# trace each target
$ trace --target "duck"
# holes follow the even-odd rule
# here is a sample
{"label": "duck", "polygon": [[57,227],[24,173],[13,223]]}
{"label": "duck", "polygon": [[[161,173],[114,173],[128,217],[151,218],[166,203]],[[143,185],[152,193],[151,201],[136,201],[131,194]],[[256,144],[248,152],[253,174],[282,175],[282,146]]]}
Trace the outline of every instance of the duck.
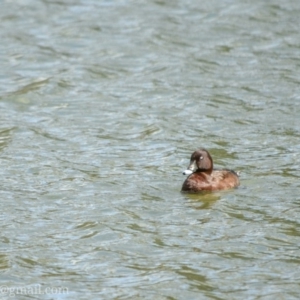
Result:
{"label": "duck", "polygon": [[189,166],[183,173],[185,175],[189,175],[183,183],[181,191],[184,192],[190,192],[195,193],[205,191],[212,191],[225,190],[235,188],[240,185],[239,174],[233,170],[227,169],[213,169],[213,160],[211,156],[208,151],[204,148],[200,148],[192,153]]}

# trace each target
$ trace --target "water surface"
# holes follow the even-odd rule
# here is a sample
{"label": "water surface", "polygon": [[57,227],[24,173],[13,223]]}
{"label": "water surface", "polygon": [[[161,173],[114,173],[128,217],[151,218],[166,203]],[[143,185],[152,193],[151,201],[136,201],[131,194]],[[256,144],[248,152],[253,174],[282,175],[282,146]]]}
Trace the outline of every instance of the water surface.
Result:
{"label": "water surface", "polygon": [[[299,174],[300,129],[299,60],[300,43],[299,22],[300,5],[297,0],[281,1],[188,1],[68,1],[8,0],[1,3],[0,88],[0,168],[2,210],[0,224],[1,232],[0,265],[2,270],[0,292],[3,299],[187,299],[298,299],[300,292]],[[241,186],[235,190],[197,195],[181,194],[180,189],[185,178],[182,174],[193,151],[200,146],[208,148],[217,167],[228,167],[241,172]]]}

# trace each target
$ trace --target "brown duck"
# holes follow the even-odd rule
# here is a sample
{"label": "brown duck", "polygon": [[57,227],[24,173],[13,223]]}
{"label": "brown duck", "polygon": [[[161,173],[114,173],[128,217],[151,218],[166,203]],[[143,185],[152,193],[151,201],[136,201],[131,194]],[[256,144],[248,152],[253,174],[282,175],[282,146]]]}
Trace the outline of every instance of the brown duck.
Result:
{"label": "brown duck", "polygon": [[182,192],[194,192],[209,191],[224,190],[234,188],[240,185],[238,174],[234,171],[228,169],[214,170],[213,167],[213,161],[211,156],[207,150],[203,148],[200,148],[191,155],[190,164],[187,170],[182,173],[185,175],[189,175],[182,185]]}

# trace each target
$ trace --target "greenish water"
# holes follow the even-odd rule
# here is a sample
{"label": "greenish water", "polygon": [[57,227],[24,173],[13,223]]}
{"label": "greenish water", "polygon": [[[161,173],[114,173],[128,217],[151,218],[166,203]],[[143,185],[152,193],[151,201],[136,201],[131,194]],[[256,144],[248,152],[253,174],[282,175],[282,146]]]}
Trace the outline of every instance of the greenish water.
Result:
{"label": "greenish water", "polygon": [[[300,131],[299,60],[300,42],[299,24],[300,3],[296,1],[201,1],[119,1],[115,2],[86,0],[54,1],[21,0],[1,2],[0,47],[0,136],[1,188],[0,291],[1,299],[164,299],[299,299],[300,289],[299,172]],[[241,186],[235,190],[197,195],[180,194],[180,189],[185,178],[182,174],[193,151],[200,146],[208,148],[217,167],[227,167],[241,172]]]}

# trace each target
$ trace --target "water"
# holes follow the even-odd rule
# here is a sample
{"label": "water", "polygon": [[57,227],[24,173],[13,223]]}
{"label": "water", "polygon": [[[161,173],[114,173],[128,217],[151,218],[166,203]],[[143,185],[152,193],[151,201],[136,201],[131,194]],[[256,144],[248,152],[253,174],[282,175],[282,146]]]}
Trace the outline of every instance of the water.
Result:
{"label": "water", "polygon": [[[299,22],[300,4],[296,0],[285,1],[194,1],[60,1],[9,0],[1,2],[0,51],[0,110],[1,212],[0,292],[3,299],[298,299],[300,292],[299,176],[299,124],[300,106],[299,87],[300,45]],[[200,146],[208,148],[217,166],[231,168],[241,172],[241,186],[235,190],[197,195],[180,194],[180,189],[185,177],[181,174],[188,164],[191,153]]]}

